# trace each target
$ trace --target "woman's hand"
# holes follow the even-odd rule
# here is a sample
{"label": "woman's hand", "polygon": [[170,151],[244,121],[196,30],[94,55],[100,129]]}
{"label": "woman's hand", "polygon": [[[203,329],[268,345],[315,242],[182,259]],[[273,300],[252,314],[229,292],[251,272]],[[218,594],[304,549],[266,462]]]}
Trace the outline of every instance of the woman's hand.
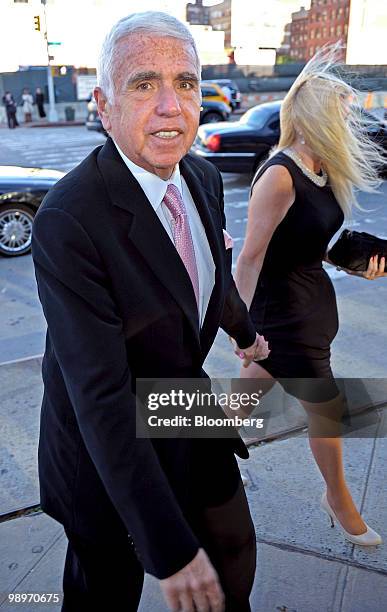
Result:
{"label": "woman's hand", "polygon": [[368,280],[373,280],[377,278],[383,277],[387,277],[387,273],[385,271],[385,257],[382,257],[378,263],[378,255],[370,258],[369,264],[367,270],[363,272],[357,272],[347,269],[338,267],[337,270],[342,270],[351,275],[362,277]]}
{"label": "woman's hand", "polygon": [[253,361],[259,361],[265,359],[269,356],[270,350],[267,342],[263,336],[260,336],[257,332],[255,341],[252,346],[245,349],[240,349],[237,344],[235,340],[229,336],[229,340],[233,347],[235,354],[241,359],[243,359],[243,367],[247,368]]}

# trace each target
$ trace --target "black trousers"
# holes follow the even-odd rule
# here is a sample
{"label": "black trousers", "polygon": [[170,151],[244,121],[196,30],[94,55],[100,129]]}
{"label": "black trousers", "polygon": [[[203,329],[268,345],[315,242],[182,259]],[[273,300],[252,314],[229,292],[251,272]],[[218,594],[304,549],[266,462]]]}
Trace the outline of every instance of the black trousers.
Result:
{"label": "black trousers", "polygon": [[104,538],[99,541],[92,542],[66,530],[66,534],[69,540],[64,569],[63,582],[64,597],[62,612],[96,612],[101,611],[129,612],[137,610],[141,595],[144,577],[144,572],[142,566],[138,560],[130,539],[108,541]]}
{"label": "black trousers", "polygon": [[[226,599],[226,612],[250,612],[249,597],[255,575],[255,533],[235,456],[214,463],[219,477],[214,481],[214,467],[201,472],[202,476],[192,480],[192,489],[195,493],[187,519],[217,571]],[[63,579],[64,598],[62,612],[79,612],[94,611],[135,612],[138,608],[144,580],[144,570],[136,555],[134,547],[130,538],[109,540],[106,535],[95,541],[87,540],[66,529],[66,534],[69,540]]]}

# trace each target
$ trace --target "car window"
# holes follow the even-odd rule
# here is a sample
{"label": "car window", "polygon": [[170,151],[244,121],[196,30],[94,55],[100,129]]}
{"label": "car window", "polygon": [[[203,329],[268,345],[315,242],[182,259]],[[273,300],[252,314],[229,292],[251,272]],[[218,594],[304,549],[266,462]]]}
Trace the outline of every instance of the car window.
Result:
{"label": "car window", "polygon": [[218,95],[218,93],[214,88],[207,86],[201,88],[202,94],[203,97],[210,96]]}
{"label": "car window", "polygon": [[241,117],[240,122],[249,124],[256,128],[261,128],[265,125],[269,118],[273,113],[273,108],[262,105],[262,106],[253,107],[253,108],[249,110]]}
{"label": "car window", "polygon": [[280,115],[276,114],[275,115],[271,117],[268,123],[268,128],[274,131],[278,131],[280,128],[280,121],[279,116]]}

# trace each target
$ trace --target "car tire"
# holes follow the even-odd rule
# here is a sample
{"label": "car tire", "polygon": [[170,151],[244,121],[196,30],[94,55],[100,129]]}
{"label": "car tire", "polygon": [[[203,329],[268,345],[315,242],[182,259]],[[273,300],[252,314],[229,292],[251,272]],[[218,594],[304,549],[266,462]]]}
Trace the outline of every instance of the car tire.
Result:
{"label": "car tire", "polygon": [[32,227],[35,214],[35,210],[21,203],[9,203],[0,207],[0,255],[7,257],[14,257],[23,255],[31,251]]}
{"label": "car tire", "polygon": [[223,121],[223,116],[219,113],[214,111],[210,111],[204,115],[201,122],[202,124],[209,123],[213,123]]}

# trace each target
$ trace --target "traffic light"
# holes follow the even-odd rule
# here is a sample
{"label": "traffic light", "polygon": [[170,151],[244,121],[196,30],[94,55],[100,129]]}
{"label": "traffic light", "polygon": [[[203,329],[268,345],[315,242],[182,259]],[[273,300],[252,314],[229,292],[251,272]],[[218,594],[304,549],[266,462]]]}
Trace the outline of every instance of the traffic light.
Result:
{"label": "traffic light", "polygon": [[38,15],[36,16],[34,16],[34,30],[36,31],[40,31],[40,16]]}

